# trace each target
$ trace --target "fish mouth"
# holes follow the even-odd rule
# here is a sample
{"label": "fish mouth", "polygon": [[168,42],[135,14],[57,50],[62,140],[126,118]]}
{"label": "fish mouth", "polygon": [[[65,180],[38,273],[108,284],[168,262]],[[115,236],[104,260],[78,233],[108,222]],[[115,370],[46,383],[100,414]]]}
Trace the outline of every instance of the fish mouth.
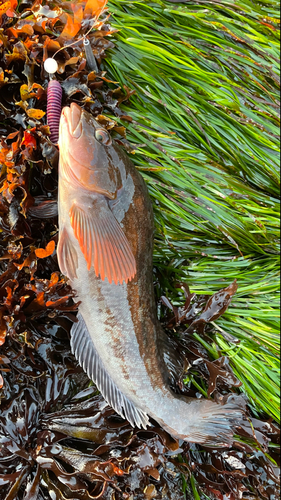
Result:
{"label": "fish mouth", "polygon": [[72,137],[76,139],[77,139],[81,136],[82,132],[82,117],[83,111],[81,107],[75,103],[71,103],[70,107],[65,107],[62,112],[67,122],[69,131]]}

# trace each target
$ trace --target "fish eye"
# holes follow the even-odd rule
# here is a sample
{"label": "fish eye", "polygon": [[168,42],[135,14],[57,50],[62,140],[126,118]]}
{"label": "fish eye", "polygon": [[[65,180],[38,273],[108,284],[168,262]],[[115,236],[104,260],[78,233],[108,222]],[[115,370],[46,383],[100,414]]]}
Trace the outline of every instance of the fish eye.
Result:
{"label": "fish eye", "polygon": [[111,145],[112,141],[111,137],[110,136],[106,130],[102,129],[97,129],[95,132],[95,136],[96,140],[102,144],[107,146]]}

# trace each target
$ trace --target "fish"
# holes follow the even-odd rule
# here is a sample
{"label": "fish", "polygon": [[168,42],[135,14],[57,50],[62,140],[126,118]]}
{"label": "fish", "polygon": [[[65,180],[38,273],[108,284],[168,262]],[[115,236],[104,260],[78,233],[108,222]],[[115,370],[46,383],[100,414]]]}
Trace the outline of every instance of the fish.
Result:
{"label": "fish", "polygon": [[61,273],[67,276],[80,304],[77,319],[71,330],[71,350],[83,369],[94,383],[108,404],[123,418],[128,420],[132,426],[147,429],[153,419],[176,439],[208,445],[226,447],[232,445],[234,429],[242,417],[241,405],[234,398],[223,405],[207,399],[196,399],[174,393],[169,385],[168,371],[165,362],[166,336],[158,319],[153,287],[153,249],[154,221],[152,204],[146,183],[127,155],[93,116],[75,103],[63,108],[60,120],[59,139],[59,183],[58,192],[59,238],[57,250],[58,263]]}

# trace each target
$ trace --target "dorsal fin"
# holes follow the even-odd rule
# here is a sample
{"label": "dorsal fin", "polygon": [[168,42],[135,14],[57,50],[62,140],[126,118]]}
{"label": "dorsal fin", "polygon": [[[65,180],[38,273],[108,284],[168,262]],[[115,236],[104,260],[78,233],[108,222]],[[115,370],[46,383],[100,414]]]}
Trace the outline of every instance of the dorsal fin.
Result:
{"label": "dorsal fin", "polygon": [[135,276],[136,270],[136,264],[135,259],[127,239],[122,229],[108,206],[106,200],[102,203],[93,202],[91,207],[84,208],[77,203],[73,204],[69,212],[72,228],[85,258],[89,270],[93,265],[96,276],[100,276],[103,281],[106,277],[110,283],[126,282]]}
{"label": "dorsal fin", "polygon": [[77,360],[84,370],[97,386],[103,396],[110,406],[122,417],[128,420],[132,426],[136,426],[140,428],[145,428],[149,425],[149,418],[146,413],[139,409],[121,392],[108,374],[104,367],[101,359],[95,348],[82,315],[79,312],[77,316],[78,322],[73,324],[71,331],[71,349]]}

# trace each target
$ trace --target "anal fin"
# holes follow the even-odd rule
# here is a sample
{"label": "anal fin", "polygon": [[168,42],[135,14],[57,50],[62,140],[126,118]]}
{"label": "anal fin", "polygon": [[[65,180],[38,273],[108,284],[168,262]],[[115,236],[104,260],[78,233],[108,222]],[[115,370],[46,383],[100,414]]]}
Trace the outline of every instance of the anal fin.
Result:
{"label": "anal fin", "polygon": [[78,258],[77,253],[70,239],[66,229],[64,227],[60,232],[59,237],[59,241],[57,249],[57,255],[60,271],[70,279],[72,280],[75,278],[77,278],[76,271],[78,264]]}
{"label": "anal fin", "polygon": [[149,424],[149,418],[147,414],[138,408],[120,391],[115,383],[105,369],[101,359],[95,348],[82,315],[79,312],[77,316],[78,322],[73,324],[71,331],[71,349],[79,363],[84,370],[93,381],[109,405],[122,417],[128,420],[132,426],[136,426],[140,428],[147,428]]}

